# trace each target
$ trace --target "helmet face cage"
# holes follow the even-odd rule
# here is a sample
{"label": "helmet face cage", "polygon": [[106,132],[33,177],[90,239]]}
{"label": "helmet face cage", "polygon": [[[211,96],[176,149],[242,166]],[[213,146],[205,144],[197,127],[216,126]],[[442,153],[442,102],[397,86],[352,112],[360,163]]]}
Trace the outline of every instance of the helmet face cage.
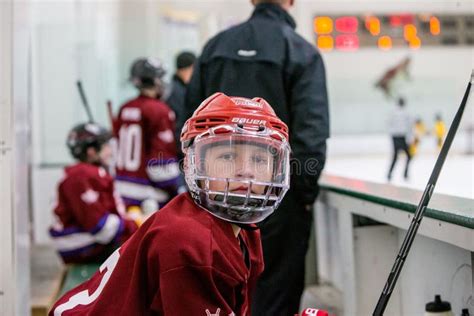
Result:
{"label": "helmet face cage", "polygon": [[250,224],[262,221],[274,211],[278,206],[289,188],[289,161],[290,147],[285,137],[278,132],[270,129],[260,128],[256,130],[248,130],[238,126],[228,125],[219,125],[197,136],[189,147],[185,149],[186,156],[185,165],[186,170],[185,177],[190,193],[197,203],[215,216],[230,222],[245,224]]}

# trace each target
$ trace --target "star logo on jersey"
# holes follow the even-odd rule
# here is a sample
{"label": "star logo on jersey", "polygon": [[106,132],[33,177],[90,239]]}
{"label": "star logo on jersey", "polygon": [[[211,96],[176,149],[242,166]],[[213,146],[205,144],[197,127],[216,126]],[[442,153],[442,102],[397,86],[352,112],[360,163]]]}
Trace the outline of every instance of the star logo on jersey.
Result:
{"label": "star logo on jersey", "polygon": [[[218,307],[215,313],[210,313],[212,312],[208,309],[206,309],[206,316],[220,316],[220,312],[222,310],[219,308]],[[234,312],[232,312],[227,316],[236,316]]]}
{"label": "star logo on jersey", "polygon": [[169,143],[173,141],[174,137],[173,132],[170,130],[165,130],[167,131],[159,132],[158,134],[158,138],[159,138],[164,142]]}
{"label": "star logo on jersey", "polygon": [[219,316],[220,314],[220,308],[217,308],[216,312],[215,313],[211,313],[209,309],[206,309],[206,316]]}
{"label": "star logo on jersey", "polygon": [[101,178],[103,178],[107,175],[107,171],[102,167],[101,166],[98,170],[98,173]]}
{"label": "star logo on jersey", "polygon": [[82,194],[81,195],[81,199],[84,203],[89,204],[91,204],[96,203],[99,197],[99,193],[91,189],[89,189]]}

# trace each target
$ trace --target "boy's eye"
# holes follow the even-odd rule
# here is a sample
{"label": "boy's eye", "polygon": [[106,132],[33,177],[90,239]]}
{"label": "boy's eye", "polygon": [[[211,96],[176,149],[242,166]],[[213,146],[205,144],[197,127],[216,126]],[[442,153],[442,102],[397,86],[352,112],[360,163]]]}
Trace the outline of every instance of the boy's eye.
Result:
{"label": "boy's eye", "polygon": [[230,153],[223,153],[218,156],[218,159],[221,159],[227,161],[231,161],[235,159],[236,158],[236,154],[234,153],[232,153],[228,152]]}
{"label": "boy's eye", "polygon": [[268,160],[267,157],[261,156],[256,155],[258,156],[252,156],[252,160],[254,163],[263,164],[267,164]]}

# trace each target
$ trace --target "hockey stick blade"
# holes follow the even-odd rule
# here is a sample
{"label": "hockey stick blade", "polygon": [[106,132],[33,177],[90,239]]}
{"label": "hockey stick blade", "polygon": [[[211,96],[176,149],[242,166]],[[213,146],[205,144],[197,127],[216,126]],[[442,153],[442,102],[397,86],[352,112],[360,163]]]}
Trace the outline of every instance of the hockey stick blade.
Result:
{"label": "hockey stick blade", "polygon": [[387,280],[373,313],[374,316],[382,316],[388,303],[397,281],[416,235],[427,206],[432,196],[436,184],[442,168],[458,128],[471,90],[471,86],[474,81],[474,68],[471,74],[471,78],[468,84],[462,101],[449,129],[447,136],[425,189],[421,199],[417,207],[412,221],[406,234],[403,242]]}

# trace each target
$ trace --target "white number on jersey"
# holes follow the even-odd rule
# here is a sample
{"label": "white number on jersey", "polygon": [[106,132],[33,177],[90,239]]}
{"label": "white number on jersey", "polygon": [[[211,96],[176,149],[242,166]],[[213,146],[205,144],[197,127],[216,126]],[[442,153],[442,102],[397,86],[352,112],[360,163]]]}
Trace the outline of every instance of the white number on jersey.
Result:
{"label": "white number on jersey", "polygon": [[142,131],[141,126],[137,124],[133,124],[126,126],[122,126],[119,131],[119,141],[117,153],[118,153],[116,164],[118,169],[124,169],[133,172],[138,170],[140,166],[141,162]]}
{"label": "white number on jersey", "polygon": [[106,270],[95,292],[89,295],[89,290],[85,290],[78,293],[69,298],[67,302],[60,305],[55,308],[54,312],[54,316],[60,316],[66,311],[74,309],[77,305],[88,305],[95,301],[101,293],[111,276],[113,271],[116,267],[120,257],[119,248],[114,253],[110,255],[108,259],[100,266],[99,270],[102,274]]}

